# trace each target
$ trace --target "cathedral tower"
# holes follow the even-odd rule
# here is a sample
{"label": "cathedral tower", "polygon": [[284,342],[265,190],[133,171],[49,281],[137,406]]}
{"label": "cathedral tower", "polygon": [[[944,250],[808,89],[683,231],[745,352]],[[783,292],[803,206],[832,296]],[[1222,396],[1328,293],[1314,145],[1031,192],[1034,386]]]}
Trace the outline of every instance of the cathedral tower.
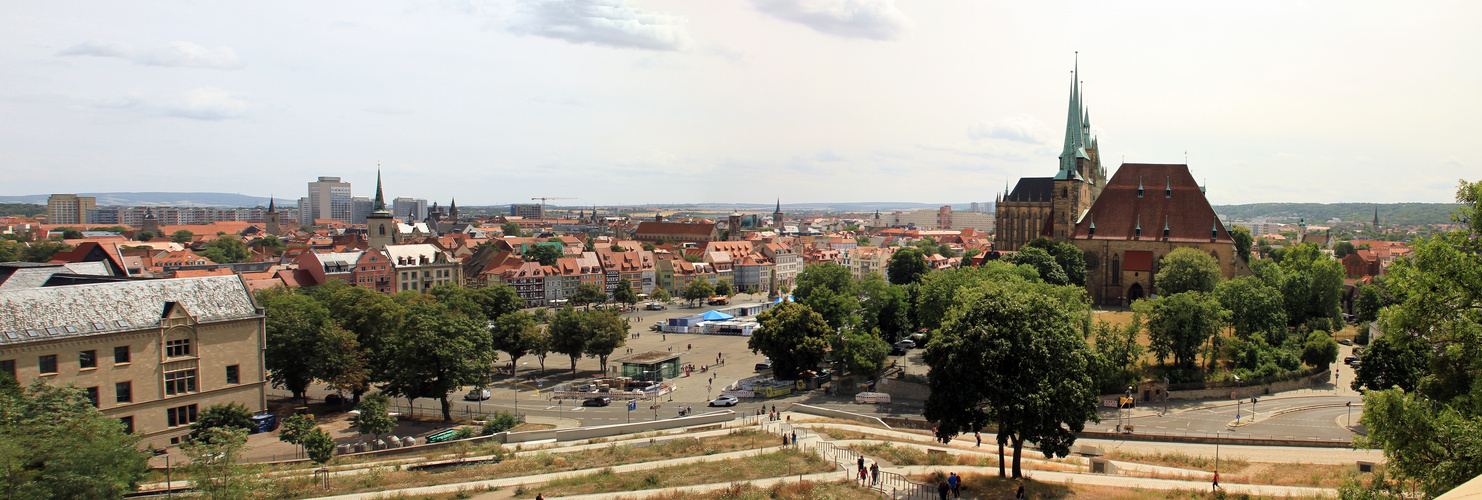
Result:
{"label": "cathedral tower", "polygon": [[270,197],[270,202],[265,215],[265,230],[268,234],[276,236],[281,232],[280,217],[275,208],[275,200]]}
{"label": "cathedral tower", "polygon": [[784,215],[780,208],[780,198],[779,198],[773,214],[773,225],[778,235],[785,234]]}
{"label": "cathedral tower", "polygon": [[1060,158],[1060,167],[1053,181],[1051,227],[1050,233],[1045,235],[1056,241],[1068,241],[1078,220],[1090,207],[1105,184],[1105,174],[1100,164],[1095,140],[1091,136],[1089,121],[1089,112],[1083,105],[1077,65],[1072,80],[1064,143]]}

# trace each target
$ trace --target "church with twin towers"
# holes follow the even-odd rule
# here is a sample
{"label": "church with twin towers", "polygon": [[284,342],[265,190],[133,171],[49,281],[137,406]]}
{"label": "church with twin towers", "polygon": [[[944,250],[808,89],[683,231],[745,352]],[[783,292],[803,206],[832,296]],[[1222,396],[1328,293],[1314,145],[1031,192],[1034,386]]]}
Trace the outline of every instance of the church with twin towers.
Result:
{"label": "church with twin towers", "polygon": [[1198,184],[1185,164],[1123,163],[1110,178],[1100,159],[1098,139],[1091,132],[1089,111],[1082,99],[1078,67],[1072,77],[1063,145],[1054,177],[1022,177],[1015,185],[996,196],[994,250],[1011,253],[1037,237],[1069,243],[1083,251],[1086,262],[1088,296],[1098,304],[1124,305],[1157,292],[1155,277],[1162,257],[1176,248],[1195,248],[1215,258],[1225,278],[1251,274],[1247,263],[1237,258],[1233,239],[1205,196],[1206,187]]}

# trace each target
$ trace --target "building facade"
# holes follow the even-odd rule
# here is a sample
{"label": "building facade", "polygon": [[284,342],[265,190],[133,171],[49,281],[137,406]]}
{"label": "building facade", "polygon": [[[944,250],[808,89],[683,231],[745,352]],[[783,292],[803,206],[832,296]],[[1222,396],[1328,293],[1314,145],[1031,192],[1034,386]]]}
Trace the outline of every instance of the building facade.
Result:
{"label": "building facade", "polygon": [[48,198],[47,207],[48,224],[86,224],[89,211],[96,209],[96,197],[81,197],[75,194],[53,194]]}
{"label": "building facade", "polygon": [[243,281],[237,276],[106,282],[60,286],[42,286],[0,293],[0,357],[0,370],[11,374],[24,386],[38,379],[54,385],[74,384],[84,389],[103,414],[122,420],[129,432],[142,434],[141,444],[158,447],[178,443],[201,412],[216,404],[239,403],[254,411],[266,409],[264,360],[265,322],[262,309],[256,305]]}
{"label": "building facade", "polygon": [[347,182],[342,182],[340,177],[326,176],[320,176],[317,181],[308,183],[308,205],[309,213],[308,220],[326,219],[350,223],[352,215],[352,203],[351,184]]}

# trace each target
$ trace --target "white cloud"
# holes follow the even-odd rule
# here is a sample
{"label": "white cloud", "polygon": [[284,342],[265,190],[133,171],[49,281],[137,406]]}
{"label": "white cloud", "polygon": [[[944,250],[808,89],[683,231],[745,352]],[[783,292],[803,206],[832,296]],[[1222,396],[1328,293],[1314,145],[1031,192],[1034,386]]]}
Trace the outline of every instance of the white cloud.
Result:
{"label": "white cloud", "polygon": [[991,138],[1005,139],[1033,144],[1044,144],[1050,136],[1049,128],[1045,123],[1027,114],[1016,116],[1008,117],[992,122],[982,122],[972,125],[968,129],[968,135],[971,139],[976,140]]}
{"label": "white cloud", "polygon": [[69,47],[58,52],[58,56],[83,56],[110,57],[128,60],[140,65],[226,69],[240,68],[242,64],[232,48],[226,47],[207,48],[191,42],[175,41],[162,48],[146,51],[137,51],[130,45],[123,42],[96,40],[90,40]]}
{"label": "white cloud", "polygon": [[878,40],[896,40],[910,30],[911,22],[894,4],[894,0],[751,0],[751,4],[758,10],[776,18],[799,23],[821,33],[842,37]]}
{"label": "white cloud", "polygon": [[1454,156],[1450,156],[1439,162],[1443,165],[1458,167],[1464,167],[1469,166],[1465,163]]}
{"label": "white cloud", "polygon": [[509,28],[511,32],[564,40],[572,43],[604,45],[614,47],[669,51],[685,50],[694,45],[685,26],[687,18],[663,12],[643,11],[631,7],[622,0],[525,0],[519,13],[515,15]]}
{"label": "white cloud", "polygon": [[248,106],[245,101],[225,90],[211,87],[204,87],[190,91],[174,104],[166,108],[166,113],[172,116],[201,120],[215,121],[239,117],[245,112]]}

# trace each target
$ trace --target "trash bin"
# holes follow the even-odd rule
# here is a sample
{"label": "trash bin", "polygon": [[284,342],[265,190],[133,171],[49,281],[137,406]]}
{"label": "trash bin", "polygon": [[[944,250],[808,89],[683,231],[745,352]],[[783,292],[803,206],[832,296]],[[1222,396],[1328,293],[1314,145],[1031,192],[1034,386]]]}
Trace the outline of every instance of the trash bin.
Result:
{"label": "trash bin", "polygon": [[253,415],[250,419],[254,425],[251,429],[251,433],[263,433],[270,432],[276,428],[277,422],[276,416],[271,414],[261,414],[257,415]]}

